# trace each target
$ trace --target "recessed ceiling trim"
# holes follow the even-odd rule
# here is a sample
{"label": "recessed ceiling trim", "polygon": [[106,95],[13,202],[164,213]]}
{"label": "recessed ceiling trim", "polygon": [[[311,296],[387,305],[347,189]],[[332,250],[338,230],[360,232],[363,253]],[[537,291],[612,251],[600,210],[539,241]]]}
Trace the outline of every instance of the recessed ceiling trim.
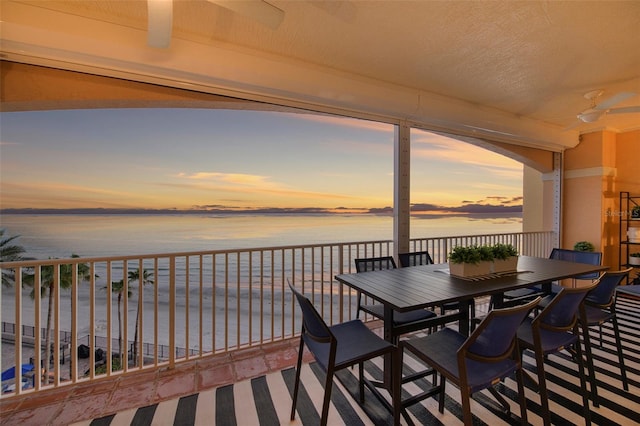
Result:
{"label": "recessed ceiling trim", "polygon": [[[161,50],[149,48],[144,41],[146,37],[145,31],[77,17],[72,27],[47,26],[47,22],[56,22],[57,12],[13,4],[14,8],[26,8],[22,13],[31,19],[18,19],[12,23],[12,13],[4,13],[1,49],[8,59],[40,65],[46,62],[50,66],[193,90],[263,101],[313,110],[357,117],[367,117],[389,123],[411,122],[423,128],[557,151],[578,145],[577,131],[563,131],[558,127],[458,100],[319,67],[254,52],[233,50],[227,47],[210,46],[177,39],[172,40],[171,48]],[[136,38],[142,41],[139,45],[130,42]],[[89,33],[93,35],[90,41],[85,35]],[[121,40],[129,40],[124,46]],[[28,13],[37,12],[37,17]]]}

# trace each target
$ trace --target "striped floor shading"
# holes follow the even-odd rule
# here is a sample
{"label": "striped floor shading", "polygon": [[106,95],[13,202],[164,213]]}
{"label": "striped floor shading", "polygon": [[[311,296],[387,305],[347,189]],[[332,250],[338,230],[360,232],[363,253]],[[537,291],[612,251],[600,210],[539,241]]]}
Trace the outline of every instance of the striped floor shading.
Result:
{"label": "striped floor shading", "polygon": [[[314,363],[303,365],[296,418],[292,423],[289,419],[295,370],[290,369],[226,386],[93,420],[78,423],[75,425],[217,425],[232,426],[294,424],[318,425],[323,395],[324,372]],[[618,316],[624,348],[625,363],[630,387],[628,392],[623,391],[611,325],[605,324],[602,330],[603,345],[599,346],[600,334],[597,328],[590,330],[600,403],[599,409],[591,406],[593,423],[600,425],[627,425],[640,424],[640,303],[618,300]],[[392,416],[368,390],[363,405],[357,404],[357,368],[339,371],[333,390],[328,425],[387,425],[392,423]],[[568,354],[549,355],[545,368],[550,401],[552,423],[557,425],[584,424],[577,367]],[[511,378],[498,385],[499,392],[505,396],[511,407],[511,414],[502,413],[487,390],[474,395],[472,405],[475,425],[487,425],[520,424],[516,382]],[[430,398],[408,409],[415,424],[436,425],[448,425],[463,424],[459,390],[450,384],[446,393],[444,413],[439,413],[437,398]],[[529,424],[542,425],[539,396],[533,384],[525,380]],[[366,375],[377,380],[382,377],[382,359],[366,363]],[[417,393],[429,384],[417,382],[403,386],[404,397]],[[527,351],[523,359],[525,368],[535,377],[535,360],[532,353]],[[405,370],[409,372],[424,368],[419,362],[405,354]]]}

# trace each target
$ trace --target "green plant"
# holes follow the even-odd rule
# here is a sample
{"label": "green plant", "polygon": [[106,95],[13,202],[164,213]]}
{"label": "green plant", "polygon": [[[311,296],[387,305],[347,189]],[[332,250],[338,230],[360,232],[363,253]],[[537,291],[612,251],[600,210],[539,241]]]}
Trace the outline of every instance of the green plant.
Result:
{"label": "green plant", "polygon": [[492,248],[492,247],[484,245],[478,247],[479,252],[481,261],[493,261],[494,259],[494,254]]}
{"label": "green plant", "polygon": [[594,252],[595,248],[593,244],[587,241],[578,241],[580,242],[576,242],[573,249],[577,251],[590,252]]}
{"label": "green plant", "polygon": [[[119,357],[113,357],[112,359],[112,363],[111,365],[112,371],[117,371],[122,370],[122,365],[121,361]],[[95,367],[95,374],[105,374],[107,369],[106,364],[106,363]]]}
{"label": "green plant", "polygon": [[516,249],[512,244],[495,243],[491,248],[493,255],[495,259],[504,260],[514,256],[519,255]]}
{"label": "green plant", "polygon": [[631,218],[634,219],[640,219],[640,206],[636,205],[631,210]]}
{"label": "green plant", "polygon": [[480,255],[478,250],[473,246],[466,247],[462,246],[457,246],[452,249],[448,256],[448,260],[452,263],[457,264],[465,263],[469,263],[476,264],[480,262]]}
{"label": "green plant", "polygon": [[483,261],[491,261],[494,257],[491,248],[487,246],[481,246],[473,245],[468,247],[460,246],[455,247],[449,254],[448,259],[451,263],[457,264],[466,263],[477,264]]}
{"label": "green plant", "polygon": [[628,256],[632,257],[636,257],[640,258],[640,252],[636,253],[632,253]]}

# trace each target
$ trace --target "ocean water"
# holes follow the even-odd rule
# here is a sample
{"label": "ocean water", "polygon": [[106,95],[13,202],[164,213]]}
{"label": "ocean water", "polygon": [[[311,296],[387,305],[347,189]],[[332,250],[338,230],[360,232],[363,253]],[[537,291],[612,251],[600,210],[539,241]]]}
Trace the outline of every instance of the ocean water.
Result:
{"label": "ocean water", "polygon": [[[38,259],[64,258],[76,253],[82,257],[136,255],[215,250],[383,240],[392,240],[393,217],[370,215],[177,215],[4,215],[0,217],[0,227],[5,229],[4,237],[20,235],[14,242],[26,248],[25,256]],[[252,310],[246,305],[250,295],[244,287],[239,291],[207,288],[201,296],[194,287],[187,307],[185,294],[187,290],[179,285],[176,306],[176,336],[178,346],[192,348],[201,332],[206,341],[202,346],[211,349],[214,344],[218,349],[228,343],[222,324],[231,330],[230,344],[248,341],[249,323],[253,324],[253,340],[259,339],[259,325],[262,318],[272,316],[275,336],[288,333],[283,328],[292,311],[289,298],[283,301],[281,293],[265,293],[264,305],[268,308],[279,303],[273,312],[260,313],[256,311],[257,299]],[[423,216],[411,218],[411,234],[412,238],[520,232],[522,228],[521,216],[490,217],[486,216]],[[87,336],[92,328],[96,335],[104,337],[110,326],[112,336],[118,336],[116,296],[106,293],[105,271],[96,269],[95,318],[93,325],[89,321],[89,287],[83,284],[78,291],[78,336]],[[166,270],[155,277],[156,285],[143,287],[144,299],[142,315],[144,319],[142,342],[154,342],[154,292],[157,288],[159,300],[158,344],[168,345],[168,292]],[[15,322],[14,289],[3,287],[0,291],[3,322]],[[22,324],[34,325],[34,306],[27,289],[23,289]],[[136,289],[128,306],[128,337],[133,336],[138,294]],[[60,330],[71,330],[69,308],[60,311]],[[69,306],[69,291],[61,293],[61,306]],[[112,300],[111,323],[107,320],[107,298]],[[45,319],[47,304],[43,302],[40,317]],[[197,319],[202,307],[205,320],[200,324]],[[211,322],[214,316],[216,323],[215,330]],[[187,323],[187,311],[191,320]]]}
{"label": "ocean water", "polygon": [[[0,227],[5,230],[5,237],[19,235],[14,242],[26,248],[25,256],[40,259],[69,257],[73,253],[84,257],[132,255],[207,250],[225,250],[243,248],[381,240],[393,239],[393,220],[391,216],[368,215],[340,215],[322,214],[288,215],[284,214],[264,215],[223,215],[178,214],[170,215],[0,215]],[[476,215],[472,216],[414,216],[411,220],[411,238],[518,232],[522,231],[522,216],[498,216]]]}

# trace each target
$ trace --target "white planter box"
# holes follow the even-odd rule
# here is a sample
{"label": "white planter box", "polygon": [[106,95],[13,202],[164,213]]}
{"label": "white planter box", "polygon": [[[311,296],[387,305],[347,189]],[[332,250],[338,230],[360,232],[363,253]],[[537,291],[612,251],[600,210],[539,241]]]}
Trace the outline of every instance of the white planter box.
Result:
{"label": "white planter box", "polygon": [[488,275],[492,272],[492,262],[483,261],[478,264],[464,263],[456,264],[449,262],[450,275],[455,276],[462,277],[466,278],[479,276]]}
{"label": "white planter box", "polygon": [[640,257],[635,257],[629,256],[629,264],[634,265],[640,265]]}
{"label": "white planter box", "polygon": [[492,272],[495,273],[513,272],[517,270],[518,256],[513,256],[505,260],[497,259],[493,261],[493,268]]}

